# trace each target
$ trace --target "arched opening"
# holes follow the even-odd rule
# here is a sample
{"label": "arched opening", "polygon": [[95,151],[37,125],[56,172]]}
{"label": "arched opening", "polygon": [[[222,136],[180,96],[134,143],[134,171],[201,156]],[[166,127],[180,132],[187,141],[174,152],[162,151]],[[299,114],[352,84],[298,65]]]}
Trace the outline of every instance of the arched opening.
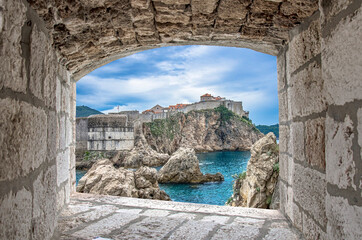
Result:
{"label": "arched opening", "polygon": [[[0,101],[1,115],[0,156],[3,164],[0,170],[0,239],[50,239],[54,234],[59,213],[70,201],[70,192],[74,191],[75,178],[74,174],[74,151],[75,81],[99,66],[136,51],[169,45],[201,44],[245,47],[278,55],[278,82],[280,110],[280,167],[283,181],[280,187],[282,205],[281,212],[308,239],[324,238],[361,239],[361,183],[361,142],[361,95],[360,72],[361,6],[360,1],[296,1],[286,0],[258,1],[232,1],[149,0],[63,1],[40,1],[6,0],[0,2],[0,33],[1,63]],[[245,221],[246,211],[232,210],[239,214],[235,219],[231,213],[217,208],[212,210],[218,216],[209,216],[215,221],[237,224],[243,222],[243,227],[224,226],[203,237],[212,238],[213,233],[229,232],[240,238],[245,238],[243,229],[248,229],[256,234],[256,238],[276,238],[278,233],[287,236],[272,220],[282,219],[281,214],[265,219],[259,211],[247,211],[255,218]],[[177,208],[154,203],[151,207],[147,202],[125,202],[123,206],[137,206],[133,211],[150,215],[169,216],[167,224],[157,224],[173,230],[189,229],[193,226],[204,228],[211,227],[212,223],[204,224],[186,208],[202,215],[211,210],[206,207],[197,208],[190,206]],[[129,226],[129,231],[134,232],[140,224],[130,227],[127,223],[141,222],[150,226],[146,219],[124,217],[129,208],[117,208],[122,200],[109,198],[105,203],[116,208],[99,223],[108,221],[116,224],[107,226],[109,233],[121,226]],[[71,201],[92,205],[96,210],[102,200],[88,196]],[[196,217],[196,221],[184,224],[169,218],[181,212],[188,218]],[[263,230],[244,228],[251,221],[262,226],[270,226],[267,231]],[[195,237],[202,232],[197,229],[190,234]],[[92,228],[84,228],[83,233],[91,233]],[[220,218],[221,213],[227,214],[229,218]],[[149,234],[153,229],[147,229],[143,234]],[[231,238],[230,235],[222,236],[218,238]]]}
{"label": "arched opening", "polygon": [[[246,170],[246,164],[250,156],[250,148],[262,135],[254,125],[278,124],[278,112],[276,58],[247,49],[205,46],[181,46],[149,50],[115,61],[96,70],[77,82],[77,105],[83,105],[103,111],[109,118],[116,118],[116,114],[128,117],[127,125],[133,127],[134,137],[131,144],[127,144],[131,136],[121,135],[122,126],[120,121],[118,126],[109,131],[109,127],[100,129],[109,120],[105,120],[96,127],[92,126],[94,119],[88,119],[93,122],[88,124],[88,138],[81,139],[82,134],[77,132],[77,139],[86,143],[78,145],[84,148],[88,143],[88,148],[84,150],[88,155],[90,151],[123,151],[116,165],[134,169],[143,165],[161,168],[166,162],[159,160],[153,163],[152,158],[157,158],[161,154],[173,155],[180,147],[187,147],[195,150],[199,158],[201,170],[204,174],[221,172],[226,180],[215,184],[160,184],[160,188],[170,192],[172,200],[208,204],[224,205],[233,193],[233,178]],[[220,120],[215,109],[222,105],[233,117],[233,121]],[[136,120],[143,126],[140,130],[143,137],[137,137]],[[87,163],[78,163],[81,168],[88,165],[89,158],[87,154],[86,159]],[[109,134],[121,134],[111,139],[104,138]],[[192,115],[201,122],[190,123]],[[213,154],[201,152],[215,152],[218,151],[233,151]],[[143,158],[151,160],[135,160],[142,153]],[[144,151],[150,147],[157,152]],[[146,144],[138,141],[142,138],[146,139]],[[177,124],[170,126],[169,121],[173,121]],[[96,136],[94,131],[101,131]],[[191,182],[196,180],[184,179]],[[278,135],[278,129],[274,132]],[[132,154],[127,153],[131,150]]]}

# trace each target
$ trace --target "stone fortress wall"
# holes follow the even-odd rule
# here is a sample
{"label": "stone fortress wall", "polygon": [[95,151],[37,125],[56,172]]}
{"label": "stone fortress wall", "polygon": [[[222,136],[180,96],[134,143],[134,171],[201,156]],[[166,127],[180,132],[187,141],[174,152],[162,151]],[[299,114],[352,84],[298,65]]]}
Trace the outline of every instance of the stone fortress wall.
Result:
{"label": "stone fortress wall", "polygon": [[178,109],[173,111],[151,114],[140,114],[139,111],[122,111],[118,113],[112,113],[105,115],[93,115],[86,118],[76,118],[76,158],[83,156],[85,151],[106,151],[129,150],[133,148],[134,144],[134,127],[133,125],[135,121],[146,122],[151,122],[157,119],[165,119],[180,112],[187,113],[193,111],[212,109],[222,105],[240,116],[249,116],[249,112],[245,112],[243,109],[242,102],[227,100],[212,101],[203,101],[191,104],[182,109]]}

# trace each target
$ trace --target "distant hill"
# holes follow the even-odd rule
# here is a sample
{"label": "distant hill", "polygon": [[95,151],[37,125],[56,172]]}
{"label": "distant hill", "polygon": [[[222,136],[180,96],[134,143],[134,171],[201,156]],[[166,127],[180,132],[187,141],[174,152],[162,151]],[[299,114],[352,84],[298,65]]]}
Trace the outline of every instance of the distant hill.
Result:
{"label": "distant hill", "polygon": [[86,106],[76,106],[76,117],[87,117],[91,115],[99,114],[103,114],[103,113],[97,110],[90,108]]}
{"label": "distant hill", "polygon": [[270,132],[273,132],[278,139],[279,139],[279,124],[274,124],[276,125],[269,125],[271,126],[265,125],[257,125],[256,128],[260,130],[259,131],[263,133],[264,134],[266,134]]}

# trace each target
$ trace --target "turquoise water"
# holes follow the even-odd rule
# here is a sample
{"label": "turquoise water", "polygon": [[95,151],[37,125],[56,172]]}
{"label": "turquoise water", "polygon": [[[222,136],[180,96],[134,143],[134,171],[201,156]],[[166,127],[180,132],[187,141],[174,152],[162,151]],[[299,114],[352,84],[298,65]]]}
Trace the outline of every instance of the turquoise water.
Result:
{"label": "turquoise water", "polygon": [[161,189],[163,189],[170,196],[173,201],[218,205],[224,205],[233,192],[232,188],[233,182],[232,175],[240,173],[246,170],[247,163],[250,158],[250,151],[238,152],[224,151],[222,152],[201,153],[197,154],[200,164],[200,168],[203,173],[215,173],[219,172],[224,175],[225,181],[200,184],[159,184]]}
{"label": "turquoise water", "polygon": [[85,175],[87,171],[81,170],[76,170],[76,185],[78,185],[79,180]]}
{"label": "turquoise water", "polygon": [[[225,181],[221,182],[198,184],[159,184],[161,189],[163,189],[170,196],[173,201],[218,205],[224,205],[225,203],[232,194],[232,190],[233,180],[232,175],[240,173],[246,170],[247,163],[250,158],[250,151],[238,152],[224,151],[222,152],[200,153],[197,154],[200,164],[200,168],[203,173],[215,173],[220,172],[224,175]],[[85,173],[85,171],[77,171],[77,182]]]}

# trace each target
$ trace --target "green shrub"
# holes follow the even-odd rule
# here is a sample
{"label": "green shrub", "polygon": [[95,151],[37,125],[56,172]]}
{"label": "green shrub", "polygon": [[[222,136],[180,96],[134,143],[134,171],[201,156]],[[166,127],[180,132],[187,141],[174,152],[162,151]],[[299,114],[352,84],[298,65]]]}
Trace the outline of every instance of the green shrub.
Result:
{"label": "green shrub", "polygon": [[246,178],[246,171],[243,172],[238,174],[235,174],[231,176],[236,180],[238,179],[242,180]]}
{"label": "green shrub", "polygon": [[273,166],[273,170],[277,172],[279,172],[279,161],[277,164],[276,162]]}
{"label": "green shrub", "polygon": [[214,109],[216,113],[217,111],[220,115],[220,118],[221,122],[226,122],[230,120],[235,114],[224,106],[222,105],[219,106],[215,108]]}
{"label": "green shrub", "polygon": [[86,161],[96,160],[99,159],[104,158],[104,154],[102,152],[96,151],[86,151],[83,155],[83,160]]}
{"label": "green shrub", "polygon": [[260,187],[256,187],[256,191],[259,192],[260,192]]}
{"label": "green shrub", "polygon": [[268,196],[266,200],[266,204],[269,205],[270,205],[272,200],[272,196]]}
{"label": "green shrub", "polygon": [[227,201],[226,203],[227,205],[231,203],[233,199],[231,196]]}

